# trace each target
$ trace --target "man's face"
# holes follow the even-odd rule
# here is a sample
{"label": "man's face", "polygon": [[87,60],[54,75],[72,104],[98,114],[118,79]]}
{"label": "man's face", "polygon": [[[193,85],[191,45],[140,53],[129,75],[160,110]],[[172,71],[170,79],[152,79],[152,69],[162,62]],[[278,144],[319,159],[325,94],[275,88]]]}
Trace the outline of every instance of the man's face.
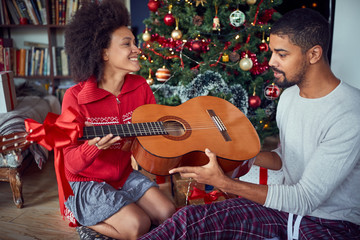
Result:
{"label": "man's face", "polygon": [[274,73],[275,80],[275,84],[280,87],[283,88],[292,86],[296,84],[299,85],[303,84],[305,80],[305,75],[307,68],[306,55],[302,53],[301,48],[298,46],[291,43],[287,35],[280,36],[271,34],[270,39],[269,46],[272,52],[272,55],[269,64]]}

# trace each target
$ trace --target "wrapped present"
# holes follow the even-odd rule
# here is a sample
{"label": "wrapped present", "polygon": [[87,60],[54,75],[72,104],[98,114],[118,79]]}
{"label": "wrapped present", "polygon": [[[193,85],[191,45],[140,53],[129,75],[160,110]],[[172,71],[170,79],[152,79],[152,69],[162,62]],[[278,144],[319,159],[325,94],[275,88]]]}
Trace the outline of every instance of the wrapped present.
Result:
{"label": "wrapped present", "polygon": [[276,171],[270,170],[257,166],[253,165],[248,173],[239,178],[242,181],[250,182],[252,183],[265,185],[270,184],[279,184],[283,183],[283,172],[281,171]]}
{"label": "wrapped present", "polygon": [[175,203],[177,207],[182,207],[188,204],[187,202],[187,198],[189,195],[191,190],[195,187],[196,187],[201,190],[205,190],[205,185],[199,183],[192,179],[188,178],[181,178],[180,174],[174,174],[173,176],[172,174],[173,187]]}
{"label": "wrapped present", "polygon": [[198,189],[197,187],[193,187],[188,198],[189,200],[189,204],[192,205],[196,205],[207,204],[215,202],[222,201],[226,199],[226,194],[216,189],[210,192]]}
{"label": "wrapped present", "polygon": [[0,113],[4,113],[8,112],[12,110],[16,107],[17,103],[16,94],[13,76],[13,72],[11,71],[4,71],[0,72]]}

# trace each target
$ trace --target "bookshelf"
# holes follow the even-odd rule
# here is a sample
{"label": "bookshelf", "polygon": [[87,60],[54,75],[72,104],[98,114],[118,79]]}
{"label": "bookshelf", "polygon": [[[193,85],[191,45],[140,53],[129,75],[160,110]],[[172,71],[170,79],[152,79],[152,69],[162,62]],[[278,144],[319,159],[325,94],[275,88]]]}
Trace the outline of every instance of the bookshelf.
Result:
{"label": "bookshelf", "polygon": [[[64,37],[65,25],[70,16],[66,14],[66,10],[75,12],[78,6],[72,10],[72,4],[81,4],[81,0],[0,0],[0,16],[0,38],[5,39],[11,39],[12,43],[12,53],[8,53],[10,55],[9,65],[7,67],[14,71],[15,78],[21,78],[30,81],[39,81],[49,88],[49,93],[54,94],[57,88],[64,82],[71,82],[71,77],[69,69],[61,71],[57,67],[56,59],[55,49],[64,48]],[[30,14],[29,5],[25,4],[26,1],[38,4],[44,8],[40,11],[38,6],[37,11],[38,11],[37,18],[43,20],[33,20]],[[31,53],[26,53],[26,72],[19,72],[20,60],[20,55],[16,50],[25,49]],[[17,19],[15,14],[10,15],[10,6],[22,2],[23,4],[17,5],[18,9],[23,8],[24,12],[27,8],[28,18],[24,19],[24,13],[18,12]],[[32,67],[30,57],[35,63],[34,56],[42,60],[38,62],[37,69],[34,70],[33,64]],[[7,13],[3,12],[6,7]],[[3,52],[4,58],[6,53]]]}

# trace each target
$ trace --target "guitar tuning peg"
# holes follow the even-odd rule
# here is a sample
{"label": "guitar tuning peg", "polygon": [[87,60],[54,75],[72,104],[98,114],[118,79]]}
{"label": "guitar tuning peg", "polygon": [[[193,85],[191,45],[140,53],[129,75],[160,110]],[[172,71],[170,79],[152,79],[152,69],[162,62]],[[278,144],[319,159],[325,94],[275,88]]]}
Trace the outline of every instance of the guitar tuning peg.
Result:
{"label": "guitar tuning peg", "polygon": [[2,150],[6,150],[8,148],[6,146],[2,146]]}

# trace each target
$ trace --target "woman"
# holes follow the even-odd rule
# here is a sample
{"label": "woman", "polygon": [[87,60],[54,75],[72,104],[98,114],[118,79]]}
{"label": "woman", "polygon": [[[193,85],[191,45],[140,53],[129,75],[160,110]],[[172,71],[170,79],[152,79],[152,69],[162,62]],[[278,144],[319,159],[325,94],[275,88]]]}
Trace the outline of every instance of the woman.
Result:
{"label": "woman", "polygon": [[[135,38],[128,26],[129,16],[126,8],[120,1],[104,0],[99,3],[85,3],[76,13],[67,27],[65,34],[65,49],[69,56],[72,76],[79,83],[66,91],[62,105],[63,112],[71,106],[78,112],[80,119],[89,125],[105,125],[130,123],[132,113],[139,105],[156,103],[153,93],[144,78],[129,73],[138,71],[140,67],[138,60],[139,49],[135,46]],[[65,203],[66,207],[72,212],[79,223],[107,236],[122,239],[135,239],[147,232],[152,224],[157,225],[172,215],[176,211],[173,203],[164,195],[160,191],[155,183],[131,167],[131,153],[122,149],[127,145],[126,140],[111,134],[103,137],[99,137],[71,145],[64,149],[65,174],[75,195],[69,197]]]}

